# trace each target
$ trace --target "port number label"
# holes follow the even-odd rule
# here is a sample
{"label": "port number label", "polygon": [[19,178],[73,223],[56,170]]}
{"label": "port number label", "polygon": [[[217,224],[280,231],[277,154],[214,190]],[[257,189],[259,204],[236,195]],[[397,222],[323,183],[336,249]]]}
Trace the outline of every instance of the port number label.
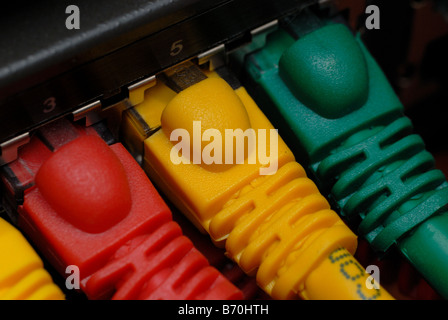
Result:
{"label": "port number label", "polygon": [[44,107],[43,112],[45,113],[49,113],[53,111],[56,107],[56,101],[55,97],[48,97],[43,103]]}
{"label": "port number label", "polygon": [[182,45],[183,40],[178,40],[174,42],[173,41],[171,48],[170,54],[171,56],[175,56],[179,54],[183,49],[183,43]]}

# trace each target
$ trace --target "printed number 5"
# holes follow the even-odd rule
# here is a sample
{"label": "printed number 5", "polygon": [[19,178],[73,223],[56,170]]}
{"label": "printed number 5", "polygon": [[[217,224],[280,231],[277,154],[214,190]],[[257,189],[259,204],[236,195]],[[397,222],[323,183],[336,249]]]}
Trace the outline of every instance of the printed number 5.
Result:
{"label": "printed number 5", "polygon": [[172,43],[170,55],[172,56],[176,56],[177,55],[182,51],[183,47],[182,42],[184,40],[179,40]]}

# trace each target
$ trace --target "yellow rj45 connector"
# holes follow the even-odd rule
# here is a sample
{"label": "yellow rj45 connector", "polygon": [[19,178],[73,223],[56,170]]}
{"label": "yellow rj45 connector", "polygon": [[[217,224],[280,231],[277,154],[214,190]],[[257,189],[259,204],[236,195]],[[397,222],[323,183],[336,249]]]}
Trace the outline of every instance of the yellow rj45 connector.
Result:
{"label": "yellow rj45 connector", "polygon": [[20,232],[4,220],[0,218],[0,300],[23,300],[27,299],[34,300],[59,300],[64,299],[63,292],[53,282],[51,277],[43,267],[43,262],[36,253]]}
{"label": "yellow rj45 connector", "polygon": [[[357,244],[357,238],[330,207],[315,185],[307,176],[302,166],[295,161],[294,155],[279,136],[276,144],[272,144],[269,137],[265,142],[266,154],[271,156],[269,165],[262,161],[258,152],[260,146],[250,149],[246,143],[244,161],[218,164],[193,161],[194,155],[203,154],[208,145],[207,141],[192,142],[189,152],[191,158],[173,162],[173,151],[176,156],[179,150],[174,148],[180,139],[173,140],[175,129],[182,129],[191,136],[204,134],[209,129],[218,130],[224,138],[226,129],[252,129],[256,137],[262,130],[275,130],[242,86],[231,87],[218,73],[208,73],[195,81],[195,76],[186,77],[189,68],[183,68],[181,81],[187,80],[191,83],[172,91],[169,76],[145,92],[145,100],[124,114],[122,131],[132,149],[143,151],[143,166],[151,178],[177,207],[202,231],[208,233],[216,244],[225,247],[228,257],[234,260],[248,274],[256,276],[259,286],[275,299],[393,299],[382,287],[368,287],[369,275],[353,257]],[[228,140],[214,145],[221,146],[223,150],[213,150],[227,155],[225,148],[229,146]],[[264,176],[259,170],[270,166],[277,169]],[[144,127],[151,129],[154,133],[146,135]],[[194,127],[194,121],[200,121],[201,128]],[[230,147],[235,156],[237,149]]]}

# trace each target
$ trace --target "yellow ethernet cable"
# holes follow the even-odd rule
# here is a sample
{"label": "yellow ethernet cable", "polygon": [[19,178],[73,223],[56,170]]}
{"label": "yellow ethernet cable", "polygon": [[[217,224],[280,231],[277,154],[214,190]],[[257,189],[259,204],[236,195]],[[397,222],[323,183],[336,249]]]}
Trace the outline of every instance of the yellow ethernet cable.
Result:
{"label": "yellow ethernet cable", "polygon": [[[134,139],[126,142],[135,146],[143,143],[143,166],[150,177],[173,203],[203,232],[208,233],[216,245],[225,247],[227,256],[236,262],[247,274],[255,276],[260,287],[275,299],[394,299],[391,295],[381,287],[369,289],[366,284],[370,276],[353,256],[357,245],[356,236],[330,208],[328,201],[322,196],[314,183],[308,178],[302,166],[295,161],[294,155],[279,136],[277,142],[277,157],[268,164],[262,164],[259,153],[245,145],[246,157],[244,163],[196,163],[189,161],[174,163],[171,156],[181,150],[172,148],[179,142],[170,140],[175,129],[183,129],[191,136],[205,133],[209,129],[218,130],[224,138],[226,129],[241,130],[253,129],[256,135],[263,129],[269,132],[273,127],[243,87],[233,85],[233,89],[218,73],[210,73],[195,79],[195,75],[185,76],[186,67],[181,74],[190,82],[176,89],[167,77],[145,92],[145,101],[125,113],[122,125],[123,135]],[[191,155],[200,153],[210,146],[203,142],[191,144]],[[278,169],[274,174],[261,175],[259,170],[274,163]],[[138,134],[143,126],[161,129],[150,135]],[[274,153],[267,133],[266,155]],[[193,121],[200,121],[201,126],[199,133]],[[158,113],[158,119],[147,118],[148,113],[153,117]],[[225,142],[221,144],[223,150],[229,145]],[[249,158],[257,160],[253,163],[249,162]]]}
{"label": "yellow ethernet cable", "polygon": [[54,284],[51,277],[43,267],[43,262],[20,232],[4,220],[0,218],[0,300],[60,300],[64,299],[64,295],[58,286]]}

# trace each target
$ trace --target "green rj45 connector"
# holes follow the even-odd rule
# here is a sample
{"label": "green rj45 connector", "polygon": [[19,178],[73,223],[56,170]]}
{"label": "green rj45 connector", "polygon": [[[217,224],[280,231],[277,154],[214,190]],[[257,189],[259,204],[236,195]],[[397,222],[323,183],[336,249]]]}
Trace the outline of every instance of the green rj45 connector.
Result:
{"label": "green rj45 connector", "polygon": [[266,46],[246,57],[245,68],[254,88],[253,95],[278,127],[289,132],[283,132],[296,142],[298,153],[321,189],[337,207],[348,223],[356,224],[358,234],[366,239],[376,251],[383,253],[395,245],[443,297],[448,298],[448,184],[442,172],[434,168],[434,158],[426,150],[421,137],[412,133],[413,127],[411,121],[403,115],[403,107],[383,73],[362,42],[359,35],[354,36],[348,28],[341,24],[329,23],[295,40],[293,36],[284,30],[278,30],[268,36]]}

